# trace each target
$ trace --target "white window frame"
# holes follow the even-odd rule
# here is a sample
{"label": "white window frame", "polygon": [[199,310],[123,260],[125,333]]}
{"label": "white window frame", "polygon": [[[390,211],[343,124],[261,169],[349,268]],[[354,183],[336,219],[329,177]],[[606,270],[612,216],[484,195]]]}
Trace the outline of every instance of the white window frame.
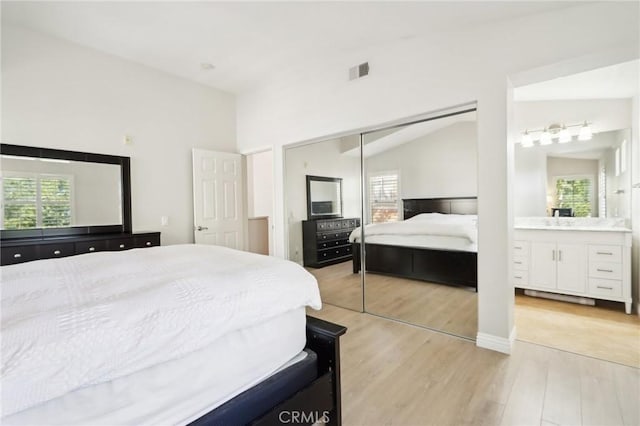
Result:
{"label": "white window frame", "polygon": [[392,175],[396,175],[396,184],[397,186],[396,195],[397,221],[403,221],[403,215],[401,193],[401,179],[400,170],[387,170],[385,171],[378,171],[367,174],[367,209],[368,223],[373,223],[371,192],[371,179],[375,177]]}
{"label": "white window frame", "polygon": [[590,181],[591,187],[590,201],[591,207],[591,216],[598,212],[596,209],[596,201],[598,198],[598,193],[595,191],[596,187],[596,176],[588,174],[579,174],[575,175],[561,175],[553,176],[553,203],[557,200],[557,179],[574,180],[582,180],[586,179]]}
{"label": "white window frame", "polygon": [[[75,182],[74,175],[70,174],[54,173],[14,172],[16,171],[3,171],[0,175],[2,178],[6,177],[11,178],[19,178],[36,179],[36,198],[35,202],[36,210],[36,228],[43,228],[42,206],[41,187],[41,179],[52,177],[64,178],[69,181],[70,191],[70,227],[75,223]],[[4,199],[4,180],[5,179],[0,179],[1,202],[0,217],[0,227],[4,229],[5,204],[15,204]]]}

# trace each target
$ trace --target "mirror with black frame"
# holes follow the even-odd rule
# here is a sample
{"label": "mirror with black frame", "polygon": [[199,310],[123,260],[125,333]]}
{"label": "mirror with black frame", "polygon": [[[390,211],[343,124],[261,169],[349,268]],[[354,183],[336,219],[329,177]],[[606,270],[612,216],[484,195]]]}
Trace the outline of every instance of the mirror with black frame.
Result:
{"label": "mirror with black frame", "polygon": [[306,175],[307,199],[307,216],[309,220],[320,218],[336,218],[343,217],[342,194],[342,178],[330,177],[314,176]]}
{"label": "mirror with black frame", "polygon": [[0,224],[3,238],[28,237],[40,235],[68,235],[109,232],[131,232],[130,204],[129,159],[124,157],[3,144],[0,159],[0,190],[2,197]]}

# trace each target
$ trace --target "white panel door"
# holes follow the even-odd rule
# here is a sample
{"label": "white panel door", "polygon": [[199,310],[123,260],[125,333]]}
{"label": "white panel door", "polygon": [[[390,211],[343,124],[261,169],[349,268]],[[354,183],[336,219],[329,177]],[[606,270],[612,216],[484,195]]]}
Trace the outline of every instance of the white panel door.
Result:
{"label": "white panel door", "polygon": [[557,246],[557,289],[575,292],[583,293],[586,291],[587,251],[587,247],[583,244],[564,244],[559,243]]}
{"label": "white panel door", "polygon": [[556,244],[543,242],[531,242],[530,269],[530,273],[529,280],[531,287],[538,288],[556,289]]}
{"label": "white panel door", "polygon": [[193,149],[193,180],[194,202],[194,224],[195,242],[199,244],[206,244],[219,245],[244,250],[244,231],[245,223],[243,198],[244,190],[242,163],[242,158],[241,154],[226,153],[197,149]]}

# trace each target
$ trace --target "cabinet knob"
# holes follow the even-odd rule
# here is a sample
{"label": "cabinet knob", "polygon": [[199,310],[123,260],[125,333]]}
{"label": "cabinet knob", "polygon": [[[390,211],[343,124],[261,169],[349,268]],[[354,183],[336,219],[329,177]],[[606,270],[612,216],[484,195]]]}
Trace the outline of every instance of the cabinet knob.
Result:
{"label": "cabinet knob", "polygon": [[12,256],[15,258],[20,258],[23,256],[19,253],[16,253]]}
{"label": "cabinet knob", "polygon": [[151,246],[152,244],[152,243],[148,241],[147,243],[146,241],[146,246]]}
{"label": "cabinet knob", "polygon": [[56,250],[52,253],[55,255],[60,255],[61,253],[61,251],[60,250]]}
{"label": "cabinet knob", "polygon": [[125,244],[121,244],[120,243],[119,248],[125,248]]}
{"label": "cabinet knob", "polygon": [[95,247],[89,247],[88,251],[91,252],[95,251]]}

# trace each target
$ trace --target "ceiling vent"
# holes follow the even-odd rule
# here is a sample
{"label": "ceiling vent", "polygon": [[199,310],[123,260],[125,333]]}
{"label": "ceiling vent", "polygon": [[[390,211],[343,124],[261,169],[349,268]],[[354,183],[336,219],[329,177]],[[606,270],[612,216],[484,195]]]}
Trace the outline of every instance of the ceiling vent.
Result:
{"label": "ceiling vent", "polygon": [[366,62],[350,68],[349,71],[349,80],[353,80],[361,78],[368,75],[369,73],[369,64],[370,63]]}

